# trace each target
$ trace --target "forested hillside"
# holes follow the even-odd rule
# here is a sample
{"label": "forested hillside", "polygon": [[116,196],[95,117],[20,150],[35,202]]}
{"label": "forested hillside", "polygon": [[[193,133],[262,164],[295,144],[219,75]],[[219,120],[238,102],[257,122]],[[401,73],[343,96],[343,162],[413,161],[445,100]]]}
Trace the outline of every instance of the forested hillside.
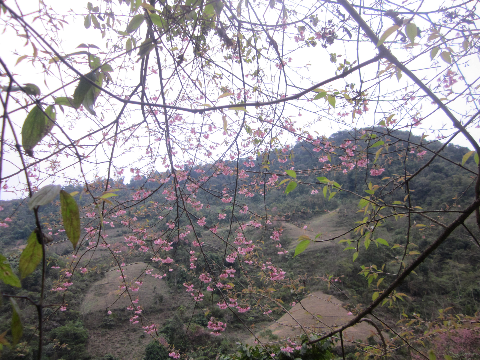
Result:
{"label": "forested hillside", "polygon": [[[171,175],[167,172],[135,177],[128,183],[121,179],[111,181],[111,191],[105,192],[100,187],[104,179],[85,187],[67,187],[63,189],[74,196],[81,210],[81,239],[75,251],[66,238],[58,200],[39,208],[40,221],[48,232],[46,286],[46,301],[53,305],[45,310],[45,356],[49,359],[164,359],[171,353],[183,353],[195,359],[229,356],[235,351],[237,341],[244,343],[254,334],[282,356],[286,340],[269,329],[269,325],[309,294],[318,291],[335,296],[333,302],[348,302],[347,312],[354,314],[382,289],[380,278],[390,282],[418,254],[422,253],[442,231],[442,224],[451,221],[473,196],[474,157],[462,164],[468,148],[449,145],[410,184],[410,197],[397,185],[413,174],[444,145],[406,132],[385,135],[383,128],[363,129],[356,134],[341,132],[321,141],[330,158],[331,169],[326,174],[318,159],[319,146],[308,142],[299,142],[289,149],[251,158],[184,169],[193,185],[202,177],[209,177],[207,184],[186,198],[192,208],[183,208],[188,216],[181,217],[167,205],[171,192],[156,185]],[[376,313],[394,328],[389,331],[402,331],[402,319],[420,322],[403,334],[407,339],[423,331],[425,322],[435,323],[440,310],[453,314],[476,315],[480,298],[480,285],[477,280],[480,251],[474,235],[466,227],[453,233],[442,246],[399,286],[395,296]],[[3,222],[0,252],[6,255],[15,273],[26,240],[35,225],[28,213],[28,199],[1,202]],[[20,302],[24,332],[21,342],[15,349],[3,351],[2,359],[33,358],[36,352],[35,313],[27,303]],[[380,176],[369,178],[364,168],[357,166],[345,173],[342,157],[352,148],[356,151],[369,151],[366,159],[382,171]],[[22,281],[22,290],[2,284],[2,292],[35,298],[40,290],[41,272],[39,268]],[[370,223],[365,218],[365,198],[395,204],[386,215],[375,214]],[[242,262],[228,259],[231,234],[249,247]],[[207,274],[217,274],[220,285],[206,293],[195,292],[193,288],[209,282]],[[372,349],[349,342],[350,356],[381,347],[379,338],[370,338]],[[319,343],[320,348],[307,348],[313,358],[340,351],[333,345]],[[105,198],[110,206],[101,216],[98,207],[89,204],[88,197],[100,198],[106,193],[116,195]],[[0,332],[7,331],[12,313],[10,304],[3,302]],[[228,173],[238,166],[237,172],[252,179],[240,187]],[[393,356],[403,358],[412,351],[400,346]],[[165,224],[176,223],[185,233],[165,230]],[[293,180],[298,185],[286,195],[286,187]],[[259,265],[260,272],[249,271],[245,267]],[[221,201],[232,194],[237,197],[234,202]],[[100,236],[94,229],[104,218]],[[202,227],[202,221],[217,224],[212,228]],[[377,136],[383,140],[381,145],[372,147]],[[361,237],[368,231],[374,233],[369,240]],[[162,340],[150,343],[152,333]],[[286,170],[295,167],[294,177]],[[271,281],[276,275],[282,282]]]}

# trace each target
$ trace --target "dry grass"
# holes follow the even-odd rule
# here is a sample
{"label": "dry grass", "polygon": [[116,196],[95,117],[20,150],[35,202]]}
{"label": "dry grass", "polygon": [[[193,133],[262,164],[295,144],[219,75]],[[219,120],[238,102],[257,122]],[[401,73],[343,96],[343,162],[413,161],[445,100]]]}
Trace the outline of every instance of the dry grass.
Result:
{"label": "dry grass", "polygon": [[[308,229],[303,230],[303,224],[301,227],[285,221],[275,221],[274,224],[277,227],[281,227],[284,229],[282,237],[292,240],[289,245],[288,250],[293,252],[298,243],[296,240],[302,235],[306,235],[312,240],[320,241],[312,243],[308,246],[305,252],[317,251],[326,247],[335,246],[342,239],[348,239],[350,235],[346,235],[333,241],[321,242],[321,240],[325,240],[340,236],[346,232],[345,228],[339,226],[339,217],[346,216],[337,210],[335,210],[315,217],[304,222]],[[315,237],[318,234],[320,234],[316,240]]]}
{"label": "dry grass", "polygon": [[[333,296],[327,295],[320,291],[318,291],[309,295],[299,303],[292,307],[288,314],[284,315],[279,319],[263,329],[270,329],[273,334],[277,336],[279,340],[298,337],[306,332],[325,333],[337,328],[343,325],[352,319],[354,315],[349,315],[347,310],[343,308],[343,303]],[[344,340],[348,342],[359,340],[364,341],[371,335],[376,335],[375,329],[366,323],[360,323],[348,329],[344,332]],[[270,339],[264,336],[259,336],[262,331],[257,334],[262,342],[268,342]],[[253,344],[253,337],[248,341]]]}
{"label": "dry grass", "polygon": [[[185,309],[186,313],[192,312],[194,303],[189,295],[183,292],[175,293],[170,290],[166,282],[144,274],[147,264],[140,262],[125,267],[126,281],[142,280],[143,284],[138,292],[130,292],[131,298],[126,294],[122,294],[118,287],[121,283],[117,269],[113,268],[105,274],[105,278],[94,283],[87,293],[81,307],[82,314],[89,332],[89,338],[87,350],[90,354],[100,357],[107,354],[111,354],[123,360],[141,360],[144,354],[146,346],[153,338],[145,333],[141,326],[155,324],[159,330],[167,320],[172,317],[182,304]],[[135,306],[141,306],[144,311],[139,319],[141,323],[132,325],[128,320],[118,321],[116,326],[110,329],[101,329],[100,324],[107,315],[105,310],[109,308],[113,313],[114,317],[118,314],[124,317],[126,307],[138,297],[139,301]],[[163,296],[163,301],[158,303],[159,296]],[[159,272],[155,269],[152,274]],[[134,312],[127,312],[130,316]]]}
{"label": "dry grass", "polygon": [[[129,265],[124,268],[124,273],[127,283],[138,281],[144,281],[138,292],[126,292],[118,287],[122,285],[118,268],[113,268],[109,271],[105,273],[105,277],[92,285],[86,295],[81,307],[81,313],[85,315],[89,313],[108,309],[112,310],[125,308],[131,304],[131,300],[142,299],[140,305],[144,308],[150,307],[153,303],[158,295],[168,296],[169,290],[167,283],[163,280],[157,279],[149,275],[145,275],[145,271],[148,267],[146,263],[141,262]],[[155,268],[151,274],[160,273]]]}

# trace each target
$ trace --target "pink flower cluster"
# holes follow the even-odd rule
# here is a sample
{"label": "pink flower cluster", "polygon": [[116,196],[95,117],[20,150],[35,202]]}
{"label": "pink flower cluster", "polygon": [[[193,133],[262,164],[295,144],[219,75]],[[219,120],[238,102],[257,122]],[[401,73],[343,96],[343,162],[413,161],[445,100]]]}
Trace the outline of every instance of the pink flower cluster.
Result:
{"label": "pink flower cluster", "polygon": [[210,321],[208,323],[207,328],[212,330],[214,330],[210,333],[215,336],[221,335],[221,332],[225,331],[226,329],[227,324],[220,321],[215,321],[215,317],[211,317]]}
{"label": "pink flower cluster", "polygon": [[385,170],[384,168],[372,168],[370,171],[371,176],[378,176],[382,174]]}

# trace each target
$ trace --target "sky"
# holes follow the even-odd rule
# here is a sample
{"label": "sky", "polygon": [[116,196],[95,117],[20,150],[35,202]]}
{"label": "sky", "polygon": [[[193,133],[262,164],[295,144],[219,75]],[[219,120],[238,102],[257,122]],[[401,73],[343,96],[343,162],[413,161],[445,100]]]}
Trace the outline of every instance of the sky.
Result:
{"label": "sky", "polygon": [[[446,136],[454,131],[449,121],[435,106],[423,100],[422,95],[404,75],[398,80],[395,76],[378,83],[377,73],[381,69],[375,64],[364,68],[347,79],[358,83],[360,72],[364,88],[368,90],[370,99],[379,98],[379,102],[366,105],[370,109],[354,119],[341,116],[342,108],[339,103],[333,110],[324,99],[300,102],[287,106],[283,115],[313,134],[328,136],[339,130],[376,124],[389,115],[395,113],[397,117],[409,118],[417,116],[421,118],[431,114],[420,126],[411,129],[416,134],[428,133],[430,141],[441,132]],[[376,49],[373,44],[365,42],[357,53],[355,42],[337,42],[325,49],[320,46],[314,48],[303,46],[296,40],[293,32],[290,38],[283,42],[285,68],[290,83],[306,88],[333,75],[337,66],[347,57],[351,61],[365,61],[375,55]],[[67,22],[52,43],[60,54],[67,54],[79,51],[78,45],[86,43],[98,46],[104,58],[110,58],[113,43],[108,41],[109,35],[102,39],[98,30],[84,28],[83,16],[87,14],[87,1],[48,1],[53,12],[66,15]],[[5,32],[1,35],[2,47],[2,58],[19,83],[35,83],[41,88],[42,94],[46,94],[60,85],[67,73],[63,67],[59,72],[52,64],[53,77],[49,75],[47,85],[44,69],[39,61],[24,60],[16,64],[20,55],[33,53],[33,49],[21,42],[10,27],[6,26]],[[410,62],[411,55],[425,51],[420,45],[407,48],[393,43],[394,53],[398,58],[409,62],[408,67],[422,79],[436,81],[439,73],[445,75],[447,64],[441,60],[431,61],[429,51]],[[109,121],[108,112],[104,119],[93,119],[89,116],[75,118],[75,111],[67,110],[66,115],[57,110],[57,118],[73,137],[102,126],[101,121]],[[166,147],[159,144],[155,151],[157,158],[152,162],[145,154],[139,162],[137,151],[126,148],[119,160],[125,164],[125,169],[137,167],[146,173],[151,170],[164,170],[159,160]],[[278,82],[279,86],[278,96],[295,94],[299,90],[291,87],[284,92],[281,73],[273,61],[268,68],[263,69],[272,94]],[[461,61],[456,71],[464,77],[468,83],[477,85],[479,76],[478,57],[470,57]],[[99,176],[106,176],[98,168],[108,158],[109,150],[107,146],[93,153],[96,165],[85,170],[89,175],[88,182]],[[127,68],[114,74],[114,80],[131,86],[137,79],[137,72]],[[5,155],[3,175],[16,171],[19,165],[19,158],[11,152]],[[461,97],[448,104],[455,111],[476,110],[479,101],[468,103]],[[38,185],[45,185],[50,182],[62,182],[72,169],[44,178]],[[389,94],[393,98],[403,91],[407,100],[403,109],[396,109],[397,103],[389,102]],[[27,113],[21,110],[11,114],[12,121],[16,124],[18,133]],[[198,115],[181,114],[198,130],[204,122]],[[371,22],[372,27],[381,35],[390,25],[387,20]],[[327,91],[345,88],[346,80],[339,80],[323,88]],[[0,199],[5,200],[18,197],[19,192],[11,192],[0,189]],[[124,122],[137,123],[141,117],[138,111],[131,111]],[[53,25],[36,20],[30,24],[41,32]],[[100,100],[112,113],[118,112],[121,104]],[[37,9],[40,4],[36,1],[22,1],[22,9]],[[24,176],[19,175],[9,180],[10,189],[23,182]],[[438,2],[430,0],[423,3],[421,10],[438,7]],[[210,118],[222,130],[222,116],[218,112]],[[454,144],[470,147],[464,136],[460,136],[453,140]],[[171,86],[170,99],[175,99],[175,93],[182,88],[178,82]],[[243,115],[240,111],[237,115],[229,115],[228,123],[233,125]],[[142,141],[153,141],[141,136],[134,145],[145,150]],[[266,11],[263,18],[269,22],[274,22],[274,15]],[[418,27],[425,29],[427,25],[418,17],[414,19]],[[296,139],[283,134],[282,143],[292,143]],[[331,15],[321,9],[317,12],[320,20]],[[62,94],[71,96],[75,87],[74,83]],[[281,44],[282,33],[272,32],[272,36]],[[226,147],[213,148],[213,158]],[[338,54],[337,64],[330,62],[331,54]],[[218,104],[227,104],[230,98],[217,99]],[[225,65],[237,70],[235,63],[225,61]],[[267,45],[265,51],[271,58],[273,49]],[[480,136],[480,132],[473,128],[472,133],[477,140]],[[123,174],[128,182],[133,173],[127,171]],[[209,162],[209,158],[195,155],[200,161]],[[186,52],[187,61],[193,61],[192,53]],[[136,35],[140,38],[145,35],[141,27]],[[211,88],[212,95],[216,91],[215,99],[222,91]],[[152,94],[159,90],[153,85],[149,89]],[[232,77],[230,85],[235,86],[239,83]],[[457,91],[463,90],[457,84],[452,88]],[[309,3],[293,5],[305,8]],[[61,138],[61,134],[54,128],[53,132]],[[69,161],[60,156],[56,161]],[[249,110],[249,116],[255,114],[255,110]],[[186,66],[187,72],[195,70]],[[121,22],[128,19],[119,16]],[[9,105],[11,109],[20,105]],[[392,34],[392,42],[397,39]],[[12,135],[7,130],[7,138]],[[312,93],[310,100],[316,95]]]}

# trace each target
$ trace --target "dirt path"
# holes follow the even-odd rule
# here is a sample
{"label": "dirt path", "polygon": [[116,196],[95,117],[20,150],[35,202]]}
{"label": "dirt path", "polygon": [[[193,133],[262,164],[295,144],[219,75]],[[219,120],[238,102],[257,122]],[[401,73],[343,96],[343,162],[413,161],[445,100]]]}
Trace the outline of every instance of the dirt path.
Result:
{"label": "dirt path", "polygon": [[[315,251],[330,246],[337,245],[339,240],[344,239],[349,239],[348,234],[333,241],[323,242],[320,240],[325,240],[340,236],[346,232],[346,230],[338,225],[338,216],[345,216],[336,210],[315,217],[305,222],[306,229],[285,221],[275,221],[274,224],[277,227],[281,227],[284,229],[282,238],[287,238],[291,240],[288,250],[293,252],[298,243],[297,240],[301,235],[305,235],[314,241],[320,241],[310,244],[305,251]],[[320,234],[316,240],[315,237],[318,234]]]}
{"label": "dirt path", "polygon": [[[309,295],[299,303],[292,307],[288,314],[286,314],[257,334],[261,341],[269,342],[274,338],[258,335],[265,333],[265,329],[269,329],[274,336],[278,336],[278,340],[289,338],[292,339],[305,333],[306,332],[325,333],[343,325],[352,319],[353,315],[343,308],[341,301],[334,297],[318,291]],[[369,336],[373,335],[377,336],[374,328],[366,323],[360,323],[348,329],[344,333],[344,341],[351,342],[357,340],[365,341]],[[249,343],[253,343],[253,339],[250,339]]]}

